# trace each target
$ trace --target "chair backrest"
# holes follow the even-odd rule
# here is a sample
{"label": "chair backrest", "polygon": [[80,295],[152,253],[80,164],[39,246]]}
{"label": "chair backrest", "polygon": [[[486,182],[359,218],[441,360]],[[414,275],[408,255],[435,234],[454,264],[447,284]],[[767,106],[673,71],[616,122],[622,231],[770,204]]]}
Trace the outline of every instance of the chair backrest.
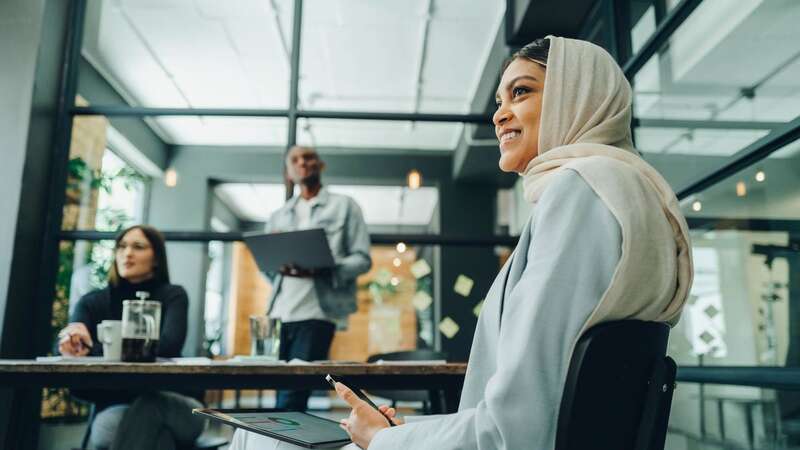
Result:
{"label": "chair backrest", "polygon": [[[428,349],[419,349],[421,350],[403,351],[372,355],[368,357],[367,361],[371,363],[379,360],[390,361],[404,361],[447,360],[447,354]],[[374,395],[394,401],[426,401],[430,400],[428,391],[398,390],[370,390],[369,392]]]}
{"label": "chair backrest", "polygon": [[591,328],[579,340],[573,352],[560,406],[555,450],[572,450],[592,448],[622,450],[663,450],[677,367],[672,359],[665,356],[669,331],[667,324],[629,320],[605,323]]}

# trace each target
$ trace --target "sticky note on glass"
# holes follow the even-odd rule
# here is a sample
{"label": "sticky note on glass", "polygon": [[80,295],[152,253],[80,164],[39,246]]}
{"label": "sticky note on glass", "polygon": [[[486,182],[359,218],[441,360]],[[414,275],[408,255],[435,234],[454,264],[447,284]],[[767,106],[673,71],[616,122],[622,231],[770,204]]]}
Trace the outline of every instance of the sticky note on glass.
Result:
{"label": "sticky note on glass", "polygon": [[390,282],[392,277],[392,273],[385,269],[381,269],[375,274],[374,281],[380,285],[388,285]]}
{"label": "sticky note on glass", "polygon": [[449,317],[447,317],[441,321],[439,325],[439,329],[441,333],[447,337],[448,339],[452,339],[458,332],[460,328],[456,322]]}
{"label": "sticky note on glass", "polygon": [[415,308],[420,311],[426,310],[431,304],[433,300],[431,296],[427,292],[423,291],[418,291],[412,299],[412,303]]}
{"label": "sticky note on glass", "polygon": [[431,269],[427,262],[423,259],[420,259],[413,264],[410,269],[415,278],[419,279],[431,273]]}
{"label": "sticky note on glass", "polygon": [[473,312],[476,317],[478,317],[480,314],[482,310],[484,304],[484,300],[482,300],[473,308]]}
{"label": "sticky note on glass", "polygon": [[462,274],[458,276],[454,285],[454,291],[459,294],[465,297],[468,297],[474,285],[474,281],[470,278]]}

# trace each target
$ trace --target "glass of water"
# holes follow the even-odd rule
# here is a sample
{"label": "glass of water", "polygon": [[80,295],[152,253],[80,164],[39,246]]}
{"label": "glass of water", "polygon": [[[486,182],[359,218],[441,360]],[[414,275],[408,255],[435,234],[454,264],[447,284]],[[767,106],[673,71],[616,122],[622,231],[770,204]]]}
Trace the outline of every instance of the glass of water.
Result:
{"label": "glass of water", "polygon": [[272,319],[266,316],[250,316],[251,348],[251,356],[257,356],[265,359],[278,361],[279,357],[280,337],[280,321],[277,319]]}

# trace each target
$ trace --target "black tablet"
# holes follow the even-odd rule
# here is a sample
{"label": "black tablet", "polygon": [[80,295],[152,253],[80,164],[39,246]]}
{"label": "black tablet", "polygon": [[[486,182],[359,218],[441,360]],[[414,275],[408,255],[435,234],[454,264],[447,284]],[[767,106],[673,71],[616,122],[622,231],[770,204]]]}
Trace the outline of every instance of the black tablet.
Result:
{"label": "black tablet", "polygon": [[193,413],[239,428],[307,448],[334,448],[343,446],[351,442],[347,433],[334,421],[303,412],[295,412],[275,410],[234,410],[194,409]]}

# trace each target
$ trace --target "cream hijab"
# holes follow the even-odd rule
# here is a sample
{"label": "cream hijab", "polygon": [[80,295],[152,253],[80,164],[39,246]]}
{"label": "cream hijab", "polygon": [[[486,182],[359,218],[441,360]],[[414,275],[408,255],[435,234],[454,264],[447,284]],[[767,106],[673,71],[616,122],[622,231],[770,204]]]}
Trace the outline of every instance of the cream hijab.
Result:
{"label": "cream hijab", "polygon": [[609,287],[581,332],[598,323],[612,320],[631,319],[677,323],[692,282],[693,272],[688,227],[671,188],[661,175],[638,155],[633,146],[630,131],[632,91],[620,68],[605,50],[589,42],[550,36],[550,48],[546,71],[539,139],[539,155],[531,161],[522,175],[525,199],[535,204],[555,173],[568,168],[577,171],[606,205],[618,221],[622,231],[622,249],[621,258]]}

